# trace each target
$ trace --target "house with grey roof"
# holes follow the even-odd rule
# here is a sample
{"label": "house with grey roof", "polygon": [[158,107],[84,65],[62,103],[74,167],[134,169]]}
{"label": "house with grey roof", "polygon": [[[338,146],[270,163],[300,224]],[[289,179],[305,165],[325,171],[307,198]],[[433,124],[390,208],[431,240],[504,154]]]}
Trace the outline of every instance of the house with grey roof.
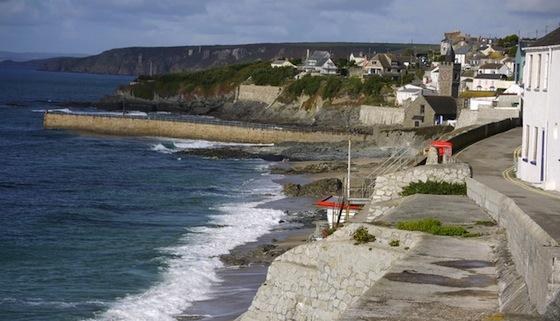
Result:
{"label": "house with grey roof", "polygon": [[315,51],[307,57],[303,64],[301,68],[304,72],[313,74],[328,75],[333,75],[337,74],[338,68],[332,60],[331,55],[328,51]]}
{"label": "house with grey roof", "polygon": [[461,66],[465,66],[467,63],[467,56],[471,50],[471,47],[467,45],[459,47],[456,49],[454,49],[455,53],[455,62],[461,64]]}
{"label": "house with grey roof", "polygon": [[380,76],[389,76],[396,77],[400,75],[406,68],[402,62],[398,60],[396,56],[389,54],[380,53],[369,59],[365,62],[363,68],[365,76],[379,75]]}
{"label": "house with grey roof", "polygon": [[429,96],[421,95],[405,107],[405,118],[402,124],[406,127],[421,127],[438,125],[442,125],[456,120],[458,113],[458,107],[456,99],[450,96]]}

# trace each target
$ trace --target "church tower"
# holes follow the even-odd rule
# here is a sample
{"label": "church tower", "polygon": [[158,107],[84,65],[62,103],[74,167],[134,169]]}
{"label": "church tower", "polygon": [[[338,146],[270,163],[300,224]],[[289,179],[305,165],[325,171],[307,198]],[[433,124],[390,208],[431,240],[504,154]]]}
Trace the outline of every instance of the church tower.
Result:
{"label": "church tower", "polygon": [[441,51],[444,59],[439,66],[439,76],[438,80],[439,86],[439,96],[451,96],[455,98],[458,98],[460,82],[461,64],[455,63],[455,55],[451,41],[447,39],[447,45],[441,47],[446,49]]}

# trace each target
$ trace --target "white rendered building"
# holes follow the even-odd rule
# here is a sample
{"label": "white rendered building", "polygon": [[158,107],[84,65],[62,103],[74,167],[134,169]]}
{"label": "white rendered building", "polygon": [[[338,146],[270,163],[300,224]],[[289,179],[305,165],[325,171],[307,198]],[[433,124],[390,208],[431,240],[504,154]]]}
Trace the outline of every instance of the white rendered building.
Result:
{"label": "white rendered building", "polygon": [[560,191],[560,27],[534,43],[529,47],[525,48],[526,60],[523,78],[524,91],[523,116],[523,132],[521,158],[519,159],[517,176],[523,180],[536,185],[544,189]]}

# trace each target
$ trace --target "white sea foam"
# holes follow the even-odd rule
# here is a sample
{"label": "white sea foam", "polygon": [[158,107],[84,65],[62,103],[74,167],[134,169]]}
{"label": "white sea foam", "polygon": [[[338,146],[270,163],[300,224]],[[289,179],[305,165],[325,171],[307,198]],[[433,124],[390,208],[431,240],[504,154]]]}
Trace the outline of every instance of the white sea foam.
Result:
{"label": "white sea foam", "polygon": [[4,303],[13,304],[19,304],[28,306],[33,307],[45,307],[68,308],[75,308],[81,306],[88,305],[103,306],[107,305],[107,302],[98,300],[93,300],[76,302],[64,301],[52,301],[46,300],[39,298],[35,298],[19,299],[11,297],[7,297],[5,298],[0,298],[0,304],[6,304]]}
{"label": "white sea foam", "polygon": [[[220,281],[216,270],[224,265],[218,257],[227,253],[235,247],[245,243],[254,241],[271,230],[284,215],[282,211],[277,210],[257,208],[262,202],[251,203],[236,203],[226,204],[217,208],[223,214],[212,217],[210,222],[213,227],[198,227],[190,228],[179,245],[168,248],[161,249],[162,253],[171,254],[165,262],[167,267],[162,276],[163,281],[144,292],[140,294],[128,296],[118,301],[107,311],[97,316],[95,320],[110,321],[146,321],[150,320],[167,321],[175,321],[174,316],[179,315],[194,302],[209,298],[211,287]],[[260,187],[251,193],[270,195],[279,195],[280,189],[279,185],[273,183],[270,177],[261,176],[251,185]],[[279,196],[270,197],[265,201],[276,200]]]}
{"label": "white sea foam", "polygon": [[151,146],[151,150],[156,151],[167,154],[180,151],[194,149],[200,149],[217,148],[227,146],[275,146],[272,144],[260,144],[238,143],[217,142],[204,140],[176,139],[157,138],[164,143],[160,143],[154,144]]}
{"label": "white sea foam", "polygon": [[66,108],[61,108],[63,109],[38,109],[32,110],[32,112],[43,113],[47,111],[52,112],[73,113],[72,112],[70,109]]}

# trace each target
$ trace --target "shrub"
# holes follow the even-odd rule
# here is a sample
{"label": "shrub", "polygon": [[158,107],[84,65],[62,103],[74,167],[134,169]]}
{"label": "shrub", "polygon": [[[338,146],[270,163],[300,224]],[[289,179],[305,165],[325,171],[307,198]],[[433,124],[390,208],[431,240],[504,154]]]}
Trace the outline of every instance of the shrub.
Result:
{"label": "shrub", "polygon": [[406,186],[400,194],[402,196],[407,196],[415,194],[422,194],[445,195],[466,195],[467,191],[466,184],[464,183],[453,183],[433,181],[429,180],[425,182],[413,182]]}
{"label": "shrub", "polygon": [[316,94],[320,88],[323,77],[316,77],[309,75],[307,75],[295,81],[289,85],[286,91],[293,97],[297,97],[305,94],[311,96]]}
{"label": "shrub", "polygon": [[251,73],[251,77],[255,85],[264,85],[279,86],[283,84],[287,79],[291,79],[295,74],[295,69],[291,67],[287,67],[273,68],[269,64],[256,69]]}
{"label": "shrub", "polygon": [[361,94],[363,85],[361,79],[356,77],[351,77],[344,82],[341,89],[343,93],[355,98]]}
{"label": "shrub", "polygon": [[427,233],[435,235],[454,236],[474,236],[469,233],[465,228],[458,226],[448,225],[444,225],[438,220],[431,218],[424,218],[426,219],[415,220],[401,221],[396,224],[397,229],[412,231],[418,231]]}
{"label": "shrub", "polygon": [[354,232],[353,237],[354,241],[355,239],[355,245],[373,242],[377,239],[374,235],[369,234],[368,229],[364,227],[360,227]]}
{"label": "shrub", "polygon": [[334,98],[338,95],[343,83],[341,79],[335,76],[331,76],[326,79],[326,83],[324,88],[323,91],[322,97],[325,99],[330,99]]}
{"label": "shrub", "polygon": [[400,245],[400,240],[391,240],[389,243],[390,246],[393,247],[399,247]]}

